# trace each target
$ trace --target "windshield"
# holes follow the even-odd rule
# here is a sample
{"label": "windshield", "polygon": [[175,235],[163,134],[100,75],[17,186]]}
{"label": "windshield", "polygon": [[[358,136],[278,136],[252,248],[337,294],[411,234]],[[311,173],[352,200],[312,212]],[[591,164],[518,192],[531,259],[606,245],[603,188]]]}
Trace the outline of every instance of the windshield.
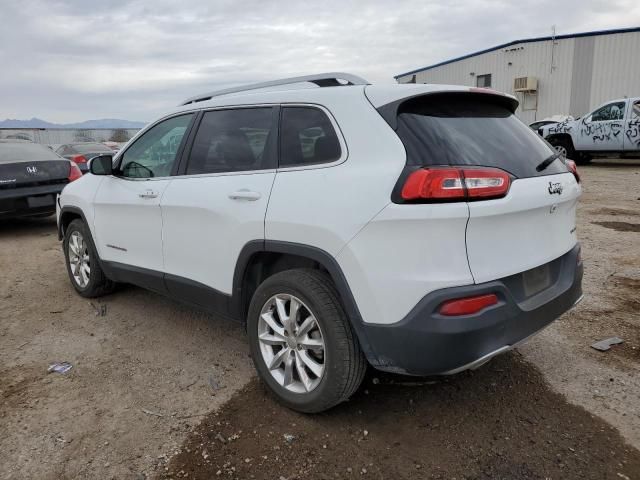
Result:
{"label": "windshield", "polygon": [[438,95],[427,95],[408,100],[399,107],[397,133],[404,145],[407,153],[407,166],[445,165],[498,167],[519,178],[523,178],[568,172],[563,162],[554,162],[540,172],[535,168],[556,152],[530,128],[522,122],[505,106],[495,104],[489,96],[471,95],[442,94]]}

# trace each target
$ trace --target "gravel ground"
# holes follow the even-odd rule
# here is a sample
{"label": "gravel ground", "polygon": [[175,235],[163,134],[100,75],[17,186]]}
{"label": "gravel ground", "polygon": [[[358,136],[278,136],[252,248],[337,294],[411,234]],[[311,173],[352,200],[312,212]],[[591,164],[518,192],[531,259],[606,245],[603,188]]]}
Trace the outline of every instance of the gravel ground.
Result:
{"label": "gravel ground", "polygon": [[[640,250],[640,165],[608,161],[581,168],[586,191],[579,209],[578,227],[586,266],[584,302],[515,352],[500,357],[478,371],[436,381],[370,374],[364,388],[348,403],[320,416],[301,416],[277,406],[255,379],[241,327],[130,286],[99,301],[88,302],[75,294],[67,279],[53,219],[11,221],[0,224],[0,397],[0,478],[219,478],[297,478],[615,478],[640,478]],[[590,349],[591,342],[616,335],[626,342],[605,353]],[[69,361],[74,368],[66,374],[46,373],[50,362]]]}

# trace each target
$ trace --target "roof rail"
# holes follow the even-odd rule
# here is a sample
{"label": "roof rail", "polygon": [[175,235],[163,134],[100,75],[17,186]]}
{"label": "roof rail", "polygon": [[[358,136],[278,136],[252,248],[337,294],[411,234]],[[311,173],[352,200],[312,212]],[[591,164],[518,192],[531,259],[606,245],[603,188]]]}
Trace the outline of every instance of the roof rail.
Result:
{"label": "roof rail", "polygon": [[[313,83],[321,87],[351,85],[367,85],[370,83],[363,78],[347,73],[335,72],[287,78],[259,83],[245,85],[223,89],[204,94],[199,95],[189,98],[179,105],[186,105],[197,102],[209,100],[214,97],[234,93],[277,86],[307,82]],[[342,79],[345,83],[338,81]]]}

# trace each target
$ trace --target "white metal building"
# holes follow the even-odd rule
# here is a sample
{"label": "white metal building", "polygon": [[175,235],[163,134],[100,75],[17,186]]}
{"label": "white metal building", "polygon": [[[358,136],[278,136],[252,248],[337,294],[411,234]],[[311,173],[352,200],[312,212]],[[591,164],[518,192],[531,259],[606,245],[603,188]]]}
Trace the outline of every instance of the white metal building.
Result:
{"label": "white metal building", "polygon": [[589,112],[606,101],[624,97],[640,96],[640,27],[624,29],[601,31],[519,40],[401,74],[395,77],[399,83],[426,83],[466,85],[490,88],[515,95],[521,100],[517,115],[527,123],[557,114],[579,116]]}

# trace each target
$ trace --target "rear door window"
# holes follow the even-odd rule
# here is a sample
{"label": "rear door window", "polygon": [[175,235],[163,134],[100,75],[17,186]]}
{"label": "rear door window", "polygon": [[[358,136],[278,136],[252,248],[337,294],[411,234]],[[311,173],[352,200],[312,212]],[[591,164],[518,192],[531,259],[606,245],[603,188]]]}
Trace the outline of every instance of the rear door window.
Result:
{"label": "rear door window", "polygon": [[282,108],[281,119],[280,150],[280,167],[286,167],[301,166],[305,165],[327,163],[341,159],[341,149],[339,140],[331,122],[325,112],[316,107],[293,106]]}
{"label": "rear door window", "polygon": [[397,133],[405,146],[408,166],[422,167],[433,166],[480,166],[500,168],[519,178],[568,172],[566,167],[559,159],[538,173],[535,167],[556,152],[530,128],[519,120],[507,107],[492,101],[491,96],[483,94],[441,94],[421,96],[404,102],[398,109]]}
{"label": "rear door window", "polygon": [[275,130],[274,111],[271,106],[261,108],[247,108],[211,111],[205,112],[194,140],[186,170],[187,175],[271,169],[276,167],[275,154]]}

